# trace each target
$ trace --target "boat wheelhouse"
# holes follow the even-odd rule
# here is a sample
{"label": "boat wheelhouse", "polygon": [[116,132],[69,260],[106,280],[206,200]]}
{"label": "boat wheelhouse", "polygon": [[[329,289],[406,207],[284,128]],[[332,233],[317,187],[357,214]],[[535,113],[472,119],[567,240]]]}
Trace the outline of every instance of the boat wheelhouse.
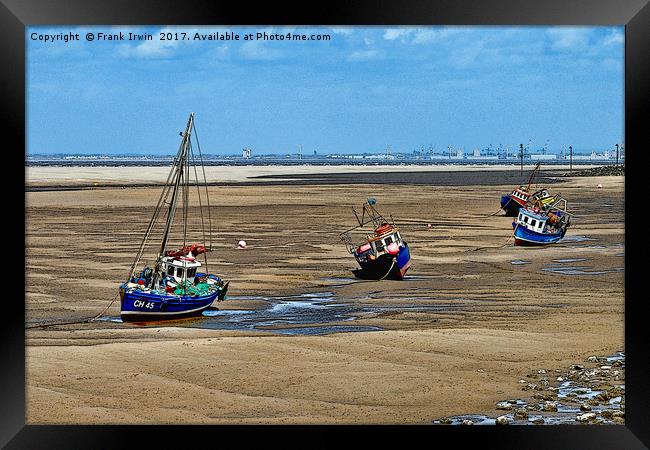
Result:
{"label": "boat wheelhouse", "polygon": [[541,209],[546,210],[558,200],[559,196],[550,194],[547,188],[539,190],[529,196],[528,203]]}
{"label": "boat wheelhouse", "polygon": [[[355,258],[360,267],[352,271],[356,277],[364,279],[374,279],[379,280],[388,278],[395,279],[403,279],[411,264],[410,251],[408,245],[401,235],[399,228],[392,223],[392,217],[390,223],[374,209],[376,201],[370,198],[364,205],[361,219],[354,208],[352,208],[359,225],[340,234],[350,252]],[[368,224],[373,224],[373,234],[366,234],[363,240],[355,243],[351,235],[352,231],[361,229]]]}
{"label": "boat wheelhouse", "polygon": [[566,211],[566,200],[556,195],[555,201],[548,206],[546,210],[535,206],[529,205],[520,209],[516,220],[512,222],[515,245],[545,245],[557,242],[563,238],[570,223],[571,214]]}
{"label": "boat wheelhouse", "polygon": [[[191,181],[190,163],[196,161],[190,137],[194,128],[194,114],[191,113],[179,149],[153,215],[131,268],[128,280],[120,285],[121,317],[123,321],[145,321],[171,319],[199,315],[214,302],[225,299],[229,283],[217,276],[208,272],[208,262],[207,253],[211,251],[211,222],[208,191],[204,173],[205,193],[201,193],[196,165],[194,169],[195,183],[197,190],[203,237],[206,238],[205,222],[207,222],[210,246],[197,243],[186,245],[186,240],[189,235],[188,218],[191,214],[189,197]],[[164,222],[162,237],[154,263],[146,266],[136,275],[136,269],[146,249],[146,245],[153,230],[161,218]],[[176,250],[167,250],[179,198],[182,206],[182,226],[183,246]],[[198,160],[203,161],[197,140]],[[203,264],[198,260],[199,254],[204,256]],[[207,207],[206,213],[202,210]]]}

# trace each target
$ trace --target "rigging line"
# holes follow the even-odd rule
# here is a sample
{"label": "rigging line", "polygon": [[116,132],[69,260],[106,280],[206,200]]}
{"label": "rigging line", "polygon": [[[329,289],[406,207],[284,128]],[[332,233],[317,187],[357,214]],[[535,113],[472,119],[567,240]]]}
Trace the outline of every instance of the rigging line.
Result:
{"label": "rigging line", "polygon": [[[198,175],[196,168],[196,164],[192,145],[190,145],[190,153],[196,181],[197,185],[197,189],[199,204],[199,209],[201,217],[202,231],[203,239],[203,243],[205,246],[207,239],[206,241],[205,227],[204,216],[203,212],[201,196],[201,192],[199,184]],[[204,254],[205,268],[206,273],[209,273],[207,258],[207,250]]]}
{"label": "rigging line", "polygon": [[165,186],[162,191],[150,222],[143,238],[139,249],[135,259],[130,270],[129,279],[133,274],[133,272],[136,266],[139,262],[141,258],[149,236],[152,230],[159,215],[162,204],[166,202],[169,192],[169,182],[172,178],[174,172],[176,157],[174,163],[166,181]]}
{"label": "rigging line", "polygon": [[212,249],[212,236],[211,215],[209,198],[209,194],[207,180],[205,172],[205,166],[203,161],[202,154],[198,137],[198,133],[194,121],[192,125],[194,131],[194,135],[199,153],[199,157],[202,169],[204,179],[204,183],[206,192],[206,199],[208,215],[208,227],[209,245],[208,249]]}

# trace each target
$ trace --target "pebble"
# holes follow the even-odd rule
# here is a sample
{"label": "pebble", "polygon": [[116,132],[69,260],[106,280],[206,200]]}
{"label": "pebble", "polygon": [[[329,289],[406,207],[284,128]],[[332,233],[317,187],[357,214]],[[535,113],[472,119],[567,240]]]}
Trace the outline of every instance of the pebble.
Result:
{"label": "pebble", "polygon": [[528,418],[528,411],[524,408],[520,408],[514,411],[514,419],[519,420],[524,420]]}
{"label": "pebble", "polygon": [[499,416],[498,418],[497,416],[496,423],[498,425],[508,425],[509,423],[509,421],[507,417],[505,416]]}
{"label": "pebble", "polygon": [[538,425],[540,424],[544,424],[545,423],[544,419],[540,417],[535,417],[537,418],[530,419],[531,423]]}
{"label": "pebble", "polygon": [[472,420],[466,419],[461,422],[461,425],[472,425],[475,423]]}
{"label": "pebble", "polygon": [[503,410],[511,410],[512,408],[512,404],[508,402],[504,401],[502,402],[498,402],[496,405],[496,409]]}
{"label": "pebble", "polygon": [[577,421],[582,422],[587,422],[592,420],[596,418],[596,414],[592,412],[590,412],[577,416],[576,419]]}
{"label": "pebble", "polygon": [[557,412],[558,408],[557,407],[557,402],[547,401],[546,400],[543,406],[543,410],[546,411],[553,412]]}
{"label": "pebble", "polygon": [[584,404],[580,406],[580,410],[583,411],[588,412],[592,410],[592,408],[591,406],[587,404]]}

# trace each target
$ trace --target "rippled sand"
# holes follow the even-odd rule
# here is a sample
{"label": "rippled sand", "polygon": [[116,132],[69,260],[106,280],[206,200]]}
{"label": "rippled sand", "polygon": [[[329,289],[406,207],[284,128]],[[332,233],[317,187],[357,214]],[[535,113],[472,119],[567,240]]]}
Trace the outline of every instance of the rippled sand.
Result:
{"label": "rippled sand", "polygon": [[[237,297],[332,291],[342,301],[371,305],[419,305],[438,306],[425,310],[369,314],[356,319],[355,325],[381,327],[383,331],[306,335],[278,335],[271,332],[200,329],[200,319],[150,326],[104,322],[27,330],[27,423],[429,423],[436,418],[471,413],[492,414],[497,401],[521,396],[517,380],[535,368],[562,368],[595,354],[609,354],[624,349],[624,272],[616,269],[624,267],[624,177],[573,178],[552,187],[568,198],[576,216],[565,240],[550,248],[512,247],[510,219],[496,214],[500,196],[513,185],[484,186],[479,177],[462,186],[347,184],[210,186],[213,225],[211,269],[231,281],[230,295]],[[92,317],[108,305],[129,268],[160,191],[144,187],[27,193],[27,322],[62,321]],[[376,197],[380,211],[394,216],[411,248],[413,263],[410,280],[342,284],[329,278],[349,277],[355,263],[339,240],[338,233],[354,224],[350,206],[360,206],[368,196]],[[240,299],[217,304],[222,309],[264,308],[261,301]],[[546,270],[560,265],[586,267],[597,274],[578,274]],[[105,314],[119,316],[117,301]],[[235,248],[241,238],[249,244],[245,251]],[[598,205],[613,205],[604,212]]]}

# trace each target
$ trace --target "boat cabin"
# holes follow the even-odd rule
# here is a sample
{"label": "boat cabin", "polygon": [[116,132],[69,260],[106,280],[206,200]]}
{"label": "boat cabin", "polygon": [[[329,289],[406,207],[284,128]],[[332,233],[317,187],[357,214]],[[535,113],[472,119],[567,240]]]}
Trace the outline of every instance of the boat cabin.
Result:
{"label": "boat cabin", "polygon": [[519,212],[517,219],[517,224],[531,231],[539,233],[543,233],[548,219],[547,215],[543,215],[536,212],[528,209],[522,208]]}
{"label": "boat cabin", "polygon": [[372,257],[370,258],[373,259],[387,253],[392,254],[397,254],[400,248],[403,244],[402,238],[397,228],[391,227],[388,230],[380,234],[376,234],[368,238],[368,242],[358,247],[354,253],[358,256]]}
{"label": "boat cabin", "polygon": [[168,280],[176,283],[180,283],[184,280],[188,280],[193,281],[198,268],[201,267],[201,263],[191,256],[174,257],[162,257],[161,272],[167,275]]}
{"label": "boat cabin", "polygon": [[511,192],[511,196],[524,202],[526,202],[528,199],[530,195],[526,190],[526,186],[521,186],[518,188],[514,189],[512,193]]}

